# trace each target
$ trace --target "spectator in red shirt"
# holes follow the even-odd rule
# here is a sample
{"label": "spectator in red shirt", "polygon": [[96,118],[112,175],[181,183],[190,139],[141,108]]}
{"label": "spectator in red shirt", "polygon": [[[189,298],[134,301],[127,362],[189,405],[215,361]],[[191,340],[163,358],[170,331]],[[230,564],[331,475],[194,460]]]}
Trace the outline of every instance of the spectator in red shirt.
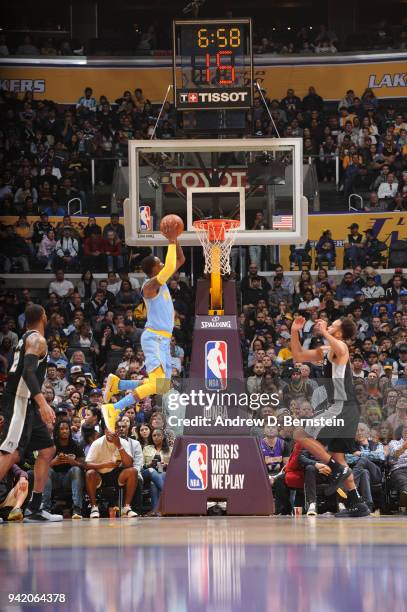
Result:
{"label": "spectator in red shirt", "polygon": [[121,254],[121,242],[113,230],[109,230],[106,234],[106,237],[104,241],[104,252],[107,259],[107,263],[108,271],[120,270],[123,269],[123,263],[124,265],[123,257]]}
{"label": "spectator in red shirt", "polygon": [[84,258],[83,265],[85,270],[97,271],[104,270],[106,265],[105,244],[105,240],[100,235],[92,234],[84,240]]}

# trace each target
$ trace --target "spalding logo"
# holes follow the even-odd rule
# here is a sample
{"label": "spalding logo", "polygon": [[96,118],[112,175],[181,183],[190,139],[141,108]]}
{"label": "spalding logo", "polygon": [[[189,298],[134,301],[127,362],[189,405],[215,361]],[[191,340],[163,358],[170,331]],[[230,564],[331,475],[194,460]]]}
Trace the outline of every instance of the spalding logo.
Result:
{"label": "spalding logo", "polygon": [[219,316],[215,316],[209,321],[201,321],[201,328],[203,329],[224,328],[231,328],[231,320],[221,321]]}

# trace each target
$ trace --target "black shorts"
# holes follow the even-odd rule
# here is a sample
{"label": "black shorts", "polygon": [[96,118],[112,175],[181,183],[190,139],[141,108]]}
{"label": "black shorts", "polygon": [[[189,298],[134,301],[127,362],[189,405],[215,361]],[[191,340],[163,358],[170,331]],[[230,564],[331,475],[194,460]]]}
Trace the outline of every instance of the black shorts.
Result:
{"label": "black shorts", "polygon": [[347,453],[351,454],[357,450],[357,446],[354,438],[334,438],[327,441],[327,448],[329,452],[334,453],[342,453],[346,454]]}
{"label": "black shorts", "polygon": [[355,436],[360,419],[360,410],[359,405],[353,402],[345,402],[342,412],[337,417],[343,419],[344,423],[344,427],[324,427],[318,436],[318,440],[327,445],[328,452],[336,453],[353,453],[357,448],[355,440]]}
{"label": "black shorts", "polygon": [[53,447],[54,443],[51,435],[41,418],[36,404],[24,398],[4,395],[1,413],[5,420],[4,426],[0,434],[0,452],[11,453],[18,449],[21,460],[27,453]]}
{"label": "black shorts", "polygon": [[105,487],[114,487],[121,486],[118,482],[120,475],[124,468],[119,467],[113,469],[109,472],[105,473],[98,473],[101,477],[101,482],[100,486]]}

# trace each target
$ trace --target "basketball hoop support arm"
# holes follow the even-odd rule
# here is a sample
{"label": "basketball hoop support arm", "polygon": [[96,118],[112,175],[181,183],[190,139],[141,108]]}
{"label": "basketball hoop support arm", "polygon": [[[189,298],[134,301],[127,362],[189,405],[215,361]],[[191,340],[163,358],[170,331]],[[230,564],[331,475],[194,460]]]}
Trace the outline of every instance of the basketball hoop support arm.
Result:
{"label": "basketball hoop support arm", "polygon": [[210,308],[208,312],[209,316],[220,315],[218,316],[224,315],[223,305],[222,284],[222,279],[220,267],[220,245],[212,245],[212,269],[210,283]]}

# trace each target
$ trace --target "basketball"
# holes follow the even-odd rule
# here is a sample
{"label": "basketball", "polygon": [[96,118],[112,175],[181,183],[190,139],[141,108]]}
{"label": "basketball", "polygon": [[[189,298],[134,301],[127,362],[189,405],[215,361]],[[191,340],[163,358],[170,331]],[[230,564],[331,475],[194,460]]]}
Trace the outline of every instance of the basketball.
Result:
{"label": "basketball", "polygon": [[170,214],[163,217],[160,223],[160,232],[166,236],[169,234],[174,234],[178,237],[184,230],[184,224],[182,219],[178,215],[174,214]]}

